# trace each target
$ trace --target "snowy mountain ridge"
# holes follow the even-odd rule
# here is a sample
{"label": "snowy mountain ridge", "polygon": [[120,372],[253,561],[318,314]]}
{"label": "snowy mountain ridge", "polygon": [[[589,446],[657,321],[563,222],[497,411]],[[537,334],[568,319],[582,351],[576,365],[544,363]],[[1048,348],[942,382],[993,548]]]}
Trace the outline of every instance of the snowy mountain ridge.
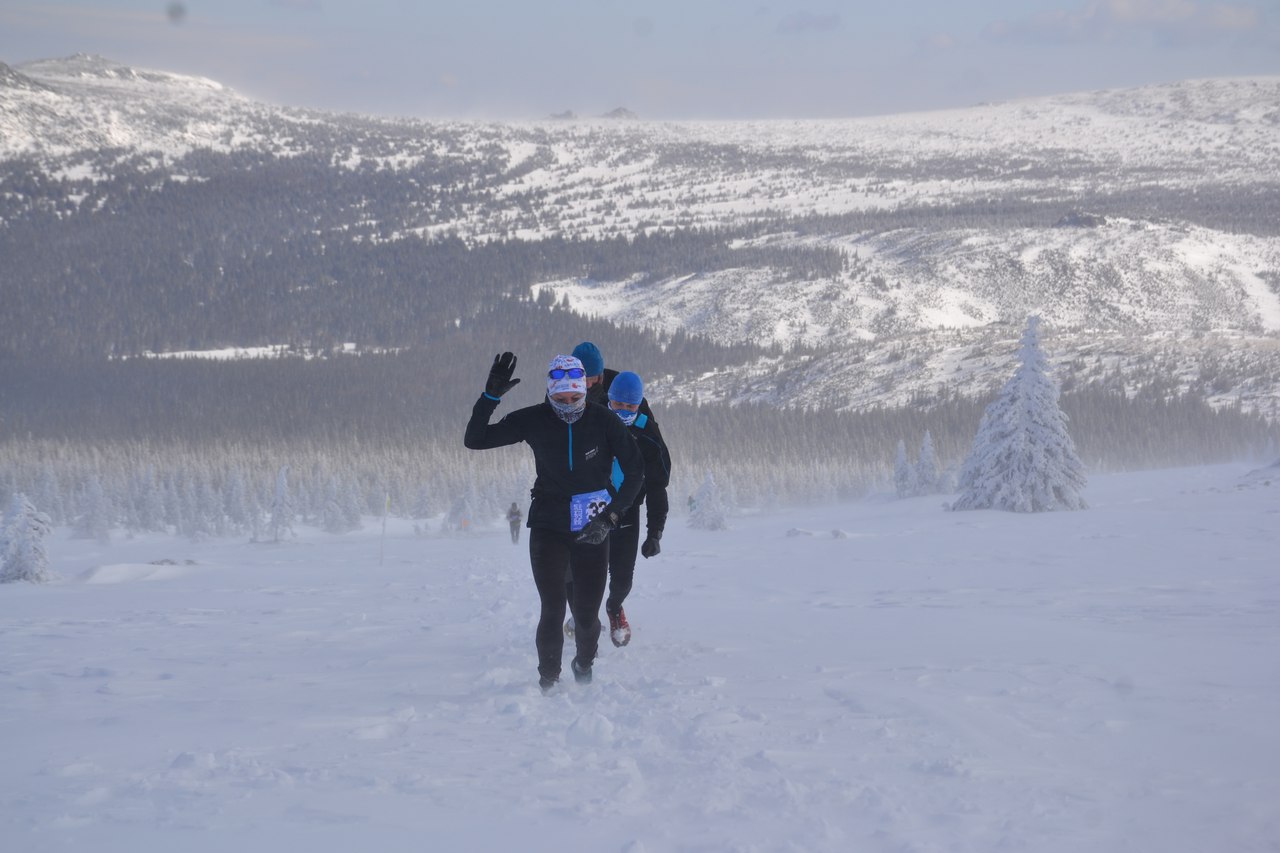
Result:
{"label": "snowy mountain ridge", "polygon": [[302,112],[271,107],[254,102],[213,80],[167,72],[136,69],[98,56],[79,54],[64,59],[38,60],[14,68],[0,63],[0,158],[31,156],[52,161],[88,151],[118,148],[176,158],[198,147],[225,150],[247,145],[267,145],[268,136],[260,128],[268,117],[290,117]]}
{"label": "snowy mountain ridge", "polygon": [[[655,214],[682,224],[723,224],[775,215],[827,214],[1001,195],[1031,198],[1068,197],[1095,186],[1159,179],[1167,187],[1274,182],[1280,170],[1280,76],[1187,81],[1159,86],[1045,97],[956,109],[857,119],[663,122],[584,119],[497,123],[379,119],[273,106],[250,100],[212,80],[133,68],[99,57],[78,55],[64,59],[34,61],[0,71],[0,157],[59,157],[112,145],[177,157],[199,147],[302,152],[309,142],[290,133],[298,125],[327,123],[349,148],[340,163],[374,162],[384,168],[402,168],[452,145],[453,156],[474,156],[482,149],[504,148],[508,175],[492,196],[495,207],[514,196],[544,198],[541,227],[516,229],[521,237],[592,231],[582,220],[601,218],[593,230],[604,232],[652,227]],[[481,211],[434,227],[452,227],[481,239],[496,236],[492,228],[502,218]],[[610,196],[616,209],[575,203],[574,194],[589,189]],[[393,155],[384,150],[387,136],[397,144]]]}
{"label": "snowy mountain ridge", "polygon": [[837,388],[841,407],[860,408],[942,389],[989,390],[1000,383],[1005,356],[973,356],[1035,312],[1046,318],[1046,347],[1076,380],[1111,371],[1146,376],[1159,364],[1217,397],[1267,411],[1280,397],[1280,243],[1275,228],[1280,169],[1280,77],[1192,80],[1134,89],[1068,94],[959,109],[844,120],[662,122],[583,119],[481,124],[369,118],[268,106],[201,78],[135,69],[98,57],[80,56],[0,67],[0,159],[32,158],[53,176],[111,168],[100,153],[118,149],[120,161],[150,156],[154,169],[199,149],[264,151],[277,156],[319,152],[336,169],[374,169],[399,175],[424,164],[490,162],[484,181],[458,177],[451,205],[424,203],[381,224],[389,241],[453,234],[474,242],[630,236],[688,229],[753,227],[766,233],[734,245],[832,249],[846,258],[842,272],[805,277],[759,265],[602,281],[585,278],[541,282],[533,288],[611,322],[699,333],[725,343],[746,341],[821,348],[825,355],[742,366],[683,382],[679,395],[707,399],[744,396],[784,405],[829,404]]}

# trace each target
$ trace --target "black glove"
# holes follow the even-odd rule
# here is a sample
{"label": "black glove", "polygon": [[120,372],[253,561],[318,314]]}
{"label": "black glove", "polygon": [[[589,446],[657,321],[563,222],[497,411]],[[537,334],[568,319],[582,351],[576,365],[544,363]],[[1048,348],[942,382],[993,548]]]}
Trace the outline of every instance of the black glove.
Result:
{"label": "black glove", "polygon": [[616,513],[610,510],[605,510],[597,515],[581,529],[575,541],[594,545],[598,545],[604,542],[611,531],[617,527],[618,517]]}
{"label": "black glove", "polygon": [[658,555],[661,551],[660,542],[661,536],[661,532],[650,532],[647,537],[641,545],[640,550],[641,555],[647,559]]}
{"label": "black glove", "polygon": [[485,386],[485,393],[492,397],[499,398],[522,380],[512,378],[517,362],[516,356],[510,352],[505,352],[500,355],[496,355]]}

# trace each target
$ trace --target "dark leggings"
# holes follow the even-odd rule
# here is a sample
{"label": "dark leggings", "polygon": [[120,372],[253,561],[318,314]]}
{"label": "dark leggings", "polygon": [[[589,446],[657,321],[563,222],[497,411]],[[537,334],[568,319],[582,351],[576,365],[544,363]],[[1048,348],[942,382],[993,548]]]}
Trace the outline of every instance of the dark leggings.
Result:
{"label": "dark leggings", "polygon": [[529,538],[531,568],[541,601],[541,611],[535,639],[539,659],[538,672],[545,678],[557,679],[561,673],[564,638],[562,626],[565,619],[565,582],[567,575],[573,579],[573,598],[569,604],[575,623],[576,658],[589,666],[596,657],[601,630],[599,611],[607,582],[608,544],[592,545],[573,541],[576,533],[531,528]]}
{"label": "dark leggings", "polygon": [[611,533],[609,539],[609,571],[608,594],[605,611],[611,615],[618,612],[632,588],[640,535],[640,514],[638,505],[633,505],[624,515],[618,528]]}
{"label": "dark leggings", "polygon": [[[623,516],[617,529],[611,532],[608,538],[608,597],[605,603],[607,612],[610,616],[619,612],[632,587],[638,549],[640,526],[640,512],[638,506],[633,505]],[[565,571],[565,590],[567,599],[572,600],[575,586],[571,574]]]}

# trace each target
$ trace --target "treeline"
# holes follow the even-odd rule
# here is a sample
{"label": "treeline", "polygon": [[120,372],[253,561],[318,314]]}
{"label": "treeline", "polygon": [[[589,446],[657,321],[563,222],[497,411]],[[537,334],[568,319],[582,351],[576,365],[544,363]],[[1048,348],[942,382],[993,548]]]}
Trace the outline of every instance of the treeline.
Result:
{"label": "treeline", "polygon": [[[461,449],[462,432],[492,355],[480,364],[463,359],[432,366],[409,356],[352,356],[236,362],[122,362],[89,376],[51,371],[31,378],[21,404],[15,406],[7,376],[0,455],[0,496],[20,490],[59,524],[73,524],[86,536],[117,526],[173,531],[193,536],[239,533],[262,537],[273,504],[279,470],[285,467],[299,521],[339,532],[388,507],[393,515],[414,518],[493,520],[514,500],[524,503],[534,477],[528,451],[519,446],[478,454]],[[927,429],[943,468],[957,466],[968,451],[987,400],[957,396],[859,413],[787,410],[764,406],[667,404],[656,392],[651,401],[675,459],[671,492],[676,513],[709,472],[737,506],[771,506],[847,500],[890,489],[897,442],[916,452]],[[1257,459],[1269,461],[1280,454],[1280,426],[1232,408],[1215,410],[1196,395],[1128,394],[1089,384],[1064,394],[1061,402],[1081,457],[1093,472]],[[540,363],[531,368],[497,414],[541,398]],[[46,406],[36,405],[40,382],[49,383]],[[185,385],[201,393],[177,393]]]}
{"label": "treeline", "polygon": [[641,364],[652,385],[654,378],[749,361],[762,350],[747,345],[723,346],[679,332],[668,335],[612,326],[556,307],[536,313],[530,303],[504,300],[410,349],[353,354],[330,350],[311,357],[295,352],[273,358],[218,360],[202,358],[50,359],[0,359],[0,434],[92,443],[127,440],[200,443],[231,440],[270,441],[300,439],[322,441],[410,444],[433,432],[460,433],[496,353],[508,349],[520,357],[517,373],[523,382],[506,399],[511,405],[527,405],[543,398],[546,363],[554,354],[570,352],[583,339],[598,343],[608,365],[620,370]]}
{"label": "treeline", "polygon": [[460,445],[436,435],[402,446],[312,441],[234,441],[191,444],[178,442],[116,441],[91,444],[41,439],[0,441],[0,496],[21,492],[56,524],[72,526],[81,537],[106,538],[112,529],[165,532],[197,538],[243,534],[259,540],[280,537],[272,527],[273,516],[285,515],[287,528],[293,521],[339,533],[358,528],[365,517],[382,515],[418,519],[444,517],[453,525],[498,517],[513,500],[526,501],[533,477],[531,461],[511,447],[465,458]]}
{"label": "treeline", "polygon": [[[709,436],[705,443],[686,444],[686,451],[714,458],[776,457],[794,464],[809,458],[821,466],[874,469],[892,456],[898,439],[912,446],[930,429],[940,460],[961,458],[987,400],[953,393],[913,398],[908,406],[855,413],[741,404],[681,404],[670,402],[692,363],[741,361],[751,354],[678,334],[665,339],[590,323],[574,313],[556,310],[550,327],[529,328],[519,340],[503,341],[486,328],[470,334],[465,324],[446,349],[415,348],[396,352],[219,360],[200,358],[141,358],[87,362],[78,360],[0,361],[0,435],[5,440],[50,440],[71,445],[141,441],[156,444],[290,443],[295,441],[367,447],[412,447],[435,436],[459,437],[498,348],[510,348],[521,358],[515,374],[524,381],[504,398],[502,411],[542,400],[546,360],[587,338],[600,344],[607,365],[621,369],[640,366],[666,432],[669,423],[691,436]],[[1061,399],[1083,459],[1096,470],[1206,463],[1264,450],[1280,425],[1233,407],[1213,408],[1204,401],[1212,386],[1195,385],[1189,394],[1156,375],[1135,374],[1068,383]]]}

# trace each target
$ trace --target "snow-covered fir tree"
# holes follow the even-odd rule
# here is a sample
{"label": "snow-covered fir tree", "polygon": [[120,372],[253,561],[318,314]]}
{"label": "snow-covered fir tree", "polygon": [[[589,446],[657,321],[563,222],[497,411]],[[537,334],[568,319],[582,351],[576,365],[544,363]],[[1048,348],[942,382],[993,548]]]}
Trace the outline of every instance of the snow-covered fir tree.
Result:
{"label": "snow-covered fir tree", "polygon": [[691,528],[707,530],[727,530],[727,512],[723,496],[712,474],[708,472],[701,486],[691,497],[690,513],[688,523]]}
{"label": "snow-covered fir tree", "polygon": [[941,484],[941,474],[931,433],[927,428],[922,440],[919,456],[914,470],[916,483],[916,495],[930,495],[939,493]]}
{"label": "snow-covered fir tree", "polygon": [[[364,502],[358,483],[348,480],[342,493],[341,505],[349,530],[360,530],[363,526]],[[386,513],[386,505],[389,501],[389,493],[383,492],[383,502],[375,507]]]}
{"label": "snow-covered fir tree", "polygon": [[102,542],[108,541],[110,528],[114,514],[109,497],[100,479],[96,474],[91,474],[80,495],[78,511],[74,527],[74,534],[77,538],[92,539]]}
{"label": "snow-covered fir tree", "polygon": [[243,472],[238,468],[233,470],[227,481],[224,512],[235,530],[242,532],[256,532],[260,523],[258,517],[260,513],[247,485]]}
{"label": "snow-covered fir tree", "polygon": [[23,493],[15,493],[0,526],[0,583],[7,582],[24,581],[40,583],[52,580],[53,576],[49,568],[43,540],[51,530],[52,524],[48,516],[35,508]]}
{"label": "snow-covered fir tree", "polygon": [[331,533],[344,533],[357,529],[361,526],[361,508],[359,504],[359,497],[352,486],[343,482],[337,475],[332,475],[326,485],[325,502],[322,511],[322,528]]}
{"label": "snow-covered fir tree", "polygon": [[420,484],[416,490],[413,498],[410,510],[410,517],[420,520],[429,518],[432,512],[433,507],[432,498],[430,487],[426,484]]}
{"label": "snow-covered fir tree", "polygon": [[224,507],[225,500],[220,490],[216,487],[212,476],[206,473],[199,481],[197,491],[198,500],[210,530],[215,537],[224,537],[230,534],[233,529]]}
{"label": "snow-covered fir tree", "polygon": [[135,477],[135,489],[137,493],[134,522],[139,530],[152,531],[165,531],[164,512],[164,496],[162,487],[154,464],[148,464],[143,472]]}
{"label": "snow-covered fir tree", "polygon": [[985,411],[959,479],[960,495],[950,508],[960,510],[989,508],[1020,512],[1084,509],[1087,505],[1080,494],[1086,483],[1084,468],[1067,429],[1067,418],[1058,405],[1059,389],[1040,346],[1038,316],[1030,316],[1021,340],[1018,369]]}
{"label": "snow-covered fir tree", "polygon": [[894,481],[895,493],[898,498],[907,498],[916,495],[916,481],[915,468],[911,464],[907,455],[905,441],[898,440],[894,466]]}
{"label": "snow-covered fir tree", "polygon": [[[197,542],[204,541],[215,534],[217,525],[214,516],[215,509],[210,503],[209,494],[203,484],[203,480],[192,474],[185,479],[180,499],[183,505],[183,514],[184,526],[179,530],[183,535]],[[216,510],[220,516],[221,511],[219,506]]]}
{"label": "snow-covered fir tree", "polygon": [[957,492],[958,472],[956,466],[952,465],[942,470],[940,474],[936,493],[941,494],[951,494]]}
{"label": "snow-covered fir tree", "polygon": [[284,465],[278,470],[275,489],[271,507],[270,520],[270,529],[272,541],[279,542],[285,536],[292,533],[295,520],[295,514],[289,488],[288,475],[289,465]]}
{"label": "snow-covered fir tree", "polygon": [[160,485],[161,501],[164,508],[163,517],[163,525],[176,531],[181,531],[185,525],[180,497],[181,493],[181,476],[176,471],[170,471],[165,474]]}
{"label": "snow-covered fir tree", "polygon": [[913,463],[908,456],[905,441],[899,440],[897,444],[894,466],[894,488],[897,498],[903,498],[932,495],[944,491],[944,479],[937,459],[931,432],[926,429],[922,441],[917,461]]}
{"label": "snow-covered fir tree", "polygon": [[331,476],[326,486],[325,502],[322,510],[321,525],[326,532],[333,533],[345,533],[348,529],[346,519],[343,513],[340,498],[340,485],[336,477]]}
{"label": "snow-covered fir tree", "polygon": [[54,525],[66,524],[66,516],[58,477],[51,463],[45,461],[41,466],[39,478],[30,497],[34,504],[42,509]]}

